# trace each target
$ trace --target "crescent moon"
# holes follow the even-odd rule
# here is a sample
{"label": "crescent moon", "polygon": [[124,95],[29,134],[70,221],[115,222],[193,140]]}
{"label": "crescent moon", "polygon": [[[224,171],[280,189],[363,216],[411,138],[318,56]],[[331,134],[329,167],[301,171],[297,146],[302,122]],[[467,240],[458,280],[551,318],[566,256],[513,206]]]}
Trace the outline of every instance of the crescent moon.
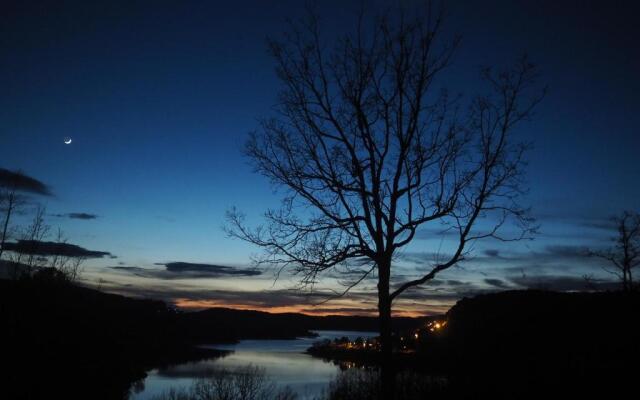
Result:
{"label": "crescent moon", "polygon": [[64,139],[64,143],[67,144],[67,145],[72,143],[72,139],[69,137],[65,137]]}

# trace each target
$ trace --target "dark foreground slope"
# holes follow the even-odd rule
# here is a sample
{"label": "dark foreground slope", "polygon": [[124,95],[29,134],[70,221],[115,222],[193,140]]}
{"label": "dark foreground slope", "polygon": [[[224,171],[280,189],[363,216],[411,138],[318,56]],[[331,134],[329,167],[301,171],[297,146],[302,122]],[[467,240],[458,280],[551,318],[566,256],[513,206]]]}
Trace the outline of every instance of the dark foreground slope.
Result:
{"label": "dark foreground slope", "polygon": [[[418,329],[403,331],[394,337],[396,367],[402,378],[398,388],[402,400],[423,398],[440,399],[535,399],[563,395],[569,398],[627,398],[626,391],[634,390],[640,358],[640,295],[636,293],[563,293],[530,290],[493,293],[460,300],[446,315],[446,324],[439,318],[441,328],[432,330],[433,325],[424,325]],[[380,361],[379,353],[358,346],[344,347],[339,344],[324,343],[309,349],[311,354],[343,363],[346,374],[336,388],[350,394],[330,397],[337,400],[380,399],[366,387],[378,384],[376,373],[352,376],[347,369],[360,364],[378,366]]]}
{"label": "dark foreground slope", "polygon": [[[314,317],[297,314],[272,314],[261,312],[224,309],[214,309],[191,313],[177,312],[160,301],[134,299],[47,279],[30,279],[14,281],[0,279],[0,368],[9,373],[0,373],[0,399],[81,398],[104,399],[122,399],[133,383],[145,376],[145,371],[165,365],[220,356],[221,352],[198,348],[197,344],[229,342],[245,339],[284,339],[307,335],[314,329],[375,329],[376,319],[369,317]],[[419,319],[402,318],[397,321],[400,327],[410,328],[420,323]]]}
{"label": "dark foreground slope", "polygon": [[34,280],[12,281],[0,280],[0,317],[2,321],[0,333],[0,346],[2,369],[7,372],[0,375],[0,398],[19,399],[61,398],[121,399],[134,381],[143,377],[146,370],[159,365],[197,358],[218,356],[219,352],[196,349],[178,329],[177,314],[158,301],[137,300],[61,283]]}
{"label": "dark foreground slope", "polygon": [[606,395],[610,398],[615,398],[629,388],[640,360],[640,325],[638,319],[640,307],[640,295],[616,292],[604,293],[561,293],[545,291],[509,291],[460,300],[448,313],[446,329],[423,344],[418,357],[424,363],[453,377],[454,387],[467,395],[513,398],[530,398],[560,392],[574,396]]}
{"label": "dark foreground slope", "polygon": [[448,312],[447,340],[451,357],[465,361],[468,366],[472,367],[485,364],[487,359],[526,365],[530,368],[547,369],[551,368],[576,369],[594,368],[599,370],[614,369],[634,360],[640,355],[640,296],[636,293],[611,292],[607,293],[562,293],[543,291],[510,291],[461,300]]}

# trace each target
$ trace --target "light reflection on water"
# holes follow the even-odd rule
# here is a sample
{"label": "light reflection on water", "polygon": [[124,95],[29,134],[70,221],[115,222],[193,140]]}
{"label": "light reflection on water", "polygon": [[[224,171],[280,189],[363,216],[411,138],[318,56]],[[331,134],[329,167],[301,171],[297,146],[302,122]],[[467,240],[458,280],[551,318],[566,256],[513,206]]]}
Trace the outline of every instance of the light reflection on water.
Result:
{"label": "light reflection on water", "polygon": [[164,369],[150,371],[144,382],[144,389],[131,395],[130,400],[146,400],[171,388],[188,388],[195,379],[205,376],[213,368],[234,368],[241,367],[251,364],[265,369],[267,376],[281,386],[289,386],[298,394],[300,399],[310,399],[320,394],[340,369],[332,363],[312,357],[304,352],[314,341],[346,336],[352,341],[359,336],[364,338],[376,336],[376,332],[330,331],[317,331],[319,336],[315,338],[301,338],[293,340],[246,340],[234,345],[212,345],[208,347],[234,352],[222,358],[182,364]]}

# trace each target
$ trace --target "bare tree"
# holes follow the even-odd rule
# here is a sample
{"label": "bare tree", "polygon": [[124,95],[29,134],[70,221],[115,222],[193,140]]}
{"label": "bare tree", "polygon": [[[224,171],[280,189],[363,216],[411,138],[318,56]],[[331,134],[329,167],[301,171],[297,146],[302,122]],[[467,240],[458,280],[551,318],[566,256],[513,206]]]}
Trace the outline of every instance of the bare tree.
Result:
{"label": "bare tree", "polygon": [[0,240],[0,261],[5,250],[5,244],[10,238],[10,233],[9,229],[12,216],[23,206],[25,202],[23,197],[18,193],[15,187],[7,187],[0,191],[0,210],[4,215]]}
{"label": "bare tree", "polygon": [[[473,243],[481,239],[518,240],[528,237],[534,230],[526,208],[519,206],[526,145],[512,138],[514,127],[529,116],[543,93],[527,95],[537,77],[536,68],[524,57],[511,69],[498,73],[486,68],[481,75],[493,93],[473,99],[464,112],[461,99],[436,88],[437,79],[449,64],[459,41],[440,41],[442,13],[427,11],[425,18],[377,19],[368,35],[365,31],[364,17],[359,17],[355,34],[341,38],[329,49],[323,42],[316,17],[292,28],[282,41],[271,40],[269,44],[282,86],[276,117],[262,121],[260,130],[251,135],[245,151],[257,171],[286,192],[280,209],[265,212],[266,224],[253,228],[246,225],[244,215],[235,209],[228,211],[228,234],[262,247],[266,252],[257,262],[288,269],[299,275],[303,285],[315,285],[324,271],[335,270],[359,275],[348,283],[341,295],[368,277],[377,277],[378,307],[383,358],[391,357],[391,303],[409,289],[423,284],[466,258]],[[455,236],[454,250],[422,276],[391,287],[393,260],[400,250],[412,242],[418,230],[427,226],[443,227]],[[501,228],[513,222],[518,229],[507,236]]]}
{"label": "bare tree", "polygon": [[[11,260],[16,269],[14,271],[14,278],[34,276],[34,273],[39,273],[41,277],[46,276],[50,278],[71,283],[75,282],[79,277],[82,271],[82,266],[87,257],[82,254],[77,254],[69,251],[68,240],[62,230],[58,228],[52,242],[47,241],[51,235],[51,226],[45,222],[46,208],[38,206],[35,211],[31,224],[22,229],[17,243],[11,243],[16,246],[9,247],[11,253]],[[23,268],[20,274],[18,268]]]}
{"label": "bare tree", "polygon": [[38,268],[46,266],[48,260],[37,252],[37,243],[44,241],[49,234],[51,226],[47,225],[44,218],[46,214],[46,210],[43,206],[37,205],[31,223],[22,230],[19,236],[22,241],[30,244],[31,248],[13,252],[11,259],[16,269],[14,271],[14,279],[20,277],[17,268],[23,266],[27,268],[20,273],[30,276]]}
{"label": "bare tree", "polygon": [[[72,283],[78,279],[82,270],[82,266],[86,259],[84,256],[72,255],[65,254],[61,250],[50,256],[48,262],[48,267],[57,270],[65,281]],[[64,245],[69,241],[60,228],[58,228],[56,236],[54,240],[58,245]]]}
{"label": "bare tree", "polygon": [[38,180],[26,175],[19,171],[12,171],[0,168],[0,211],[4,214],[4,218],[0,222],[2,223],[0,241],[0,261],[5,249],[5,245],[9,238],[11,218],[25,206],[28,202],[28,198],[25,194],[35,194],[45,196],[50,196],[51,192],[47,186]]}
{"label": "bare tree", "polygon": [[604,270],[618,277],[621,283],[623,291],[630,291],[636,289],[633,280],[633,270],[640,265],[640,213],[629,211],[625,211],[619,216],[613,217],[611,220],[615,225],[617,232],[617,236],[611,239],[615,244],[609,249],[598,251],[592,251],[591,255],[601,258],[609,262],[609,267],[603,267]]}

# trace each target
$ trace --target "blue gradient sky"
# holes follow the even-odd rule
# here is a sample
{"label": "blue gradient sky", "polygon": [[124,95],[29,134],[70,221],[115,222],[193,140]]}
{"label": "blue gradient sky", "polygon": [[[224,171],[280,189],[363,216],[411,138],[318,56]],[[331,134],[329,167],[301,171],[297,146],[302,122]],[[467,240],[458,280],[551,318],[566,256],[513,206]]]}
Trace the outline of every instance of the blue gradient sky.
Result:
{"label": "blue gradient sky", "polygon": [[[272,275],[207,279],[165,279],[108,268],[118,266],[163,269],[155,263],[182,261],[246,267],[257,249],[225,237],[222,228],[225,210],[234,205],[247,213],[251,222],[258,223],[261,211],[278,204],[278,197],[262,177],[254,175],[240,151],[248,132],[257,127],[256,118],[270,115],[278,85],[265,45],[265,37],[285,31],[285,18],[301,18],[305,3],[297,1],[238,1],[230,2],[197,1],[111,2],[5,2],[0,17],[0,167],[20,170],[50,185],[56,197],[45,199],[49,214],[85,212],[99,215],[94,221],[51,217],[48,222],[63,229],[71,241],[88,249],[109,251],[119,258],[88,261],[84,279],[115,291],[160,297],[183,304],[225,304],[249,308],[277,307],[315,312],[371,311],[376,305],[366,294],[374,282],[366,284],[350,298],[313,308],[314,298],[286,291],[296,280],[287,278],[273,286]],[[447,34],[461,33],[462,47],[442,84],[470,96],[483,89],[477,83],[479,65],[504,66],[526,51],[541,68],[543,82],[550,88],[533,121],[523,126],[518,134],[535,145],[529,156],[528,180],[531,191],[527,198],[542,227],[537,240],[502,246],[491,242],[476,246],[477,257],[398,305],[398,310],[442,311],[459,296],[476,291],[538,286],[573,288],[567,279],[590,273],[605,277],[597,264],[578,255],[582,246],[602,246],[611,233],[600,227],[607,217],[624,209],[640,209],[640,138],[638,104],[640,60],[637,41],[640,36],[633,2],[547,1],[450,1]],[[398,261],[402,275],[410,276],[425,267],[442,242],[425,231]],[[329,1],[316,5],[327,30],[333,34],[348,31],[361,2]],[[368,10],[382,9],[386,2],[364,2]],[[73,138],[72,145],[63,145],[65,135]],[[335,286],[330,277],[325,287]]]}

